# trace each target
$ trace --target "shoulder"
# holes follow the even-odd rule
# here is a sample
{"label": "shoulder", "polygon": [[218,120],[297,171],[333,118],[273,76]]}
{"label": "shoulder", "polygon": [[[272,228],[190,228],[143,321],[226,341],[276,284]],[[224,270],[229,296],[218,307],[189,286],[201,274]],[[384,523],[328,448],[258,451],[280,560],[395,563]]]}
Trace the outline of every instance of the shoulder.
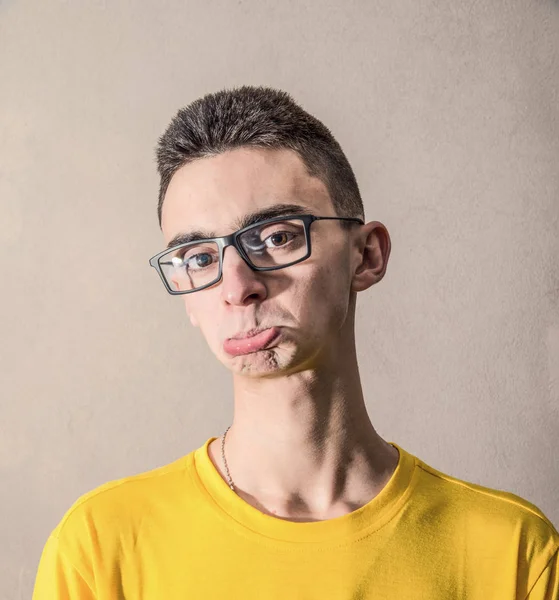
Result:
{"label": "shoulder", "polygon": [[57,539],[62,549],[78,544],[90,543],[91,539],[101,537],[108,531],[112,532],[113,537],[118,537],[118,532],[125,530],[131,532],[138,531],[142,521],[156,507],[169,498],[176,498],[189,481],[188,470],[191,464],[193,452],[166,465],[140,473],[109,481],[90,490],[78,497],[66,511],[50,536]]}
{"label": "shoulder", "polygon": [[527,558],[539,555],[548,559],[559,549],[559,533],[551,521],[537,505],[514,493],[481,485],[444,473],[416,458],[416,466],[419,472],[415,493],[440,509],[439,516],[451,522],[471,539],[498,546],[504,551],[516,547],[518,554]]}

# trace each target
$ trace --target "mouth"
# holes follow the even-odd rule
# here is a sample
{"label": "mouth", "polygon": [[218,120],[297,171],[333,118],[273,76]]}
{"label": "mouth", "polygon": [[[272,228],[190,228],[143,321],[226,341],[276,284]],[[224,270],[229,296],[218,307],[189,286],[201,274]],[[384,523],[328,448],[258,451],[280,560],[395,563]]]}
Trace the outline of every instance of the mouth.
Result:
{"label": "mouth", "polygon": [[281,332],[278,327],[271,327],[266,329],[258,328],[236,335],[242,335],[242,337],[228,338],[223,344],[224,351],[230,355],[235,356],[257,352],[266,349],[279,338]]}

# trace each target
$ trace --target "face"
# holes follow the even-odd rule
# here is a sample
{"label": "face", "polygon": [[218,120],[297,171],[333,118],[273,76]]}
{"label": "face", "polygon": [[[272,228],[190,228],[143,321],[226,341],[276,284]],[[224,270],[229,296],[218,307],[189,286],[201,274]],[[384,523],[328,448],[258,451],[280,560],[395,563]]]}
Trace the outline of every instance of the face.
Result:
{"label": "face", "polygon": [[[222,279],[212,287],[181,296],[192,325],[200,328],[210,348],[219,360],[234,373],[256,377],[284,375],[309,368],[330,355],[347,320],[351,291],[357,290],[359,284],[353,277],[362,257],[357,244],[352,243],[352,236],[359,235],[360,225],[355,222],[349,231],[342,229],[340,221],[316,221],[311,226],[312,255],[304,261],[277,271],[255,272],[245,263],[233,246],[225,248]],[[166,193],[162,214],[162,228],[166,244],[178,233],[199,229],[212,231],[217,236],[227,235],[236,230],[234,223],[244,215],[281,202],[308,207],[308,212],[317,216],[336,216],[328,191],[320,180],[309,176],[299,156],[290,150],[239,148],[214,157],[200,159],[183,167],[174,174]],[[278,336],[267,348],[239,355],[230,354],[224,344],[229,338],[252,329],[274,327]]]}

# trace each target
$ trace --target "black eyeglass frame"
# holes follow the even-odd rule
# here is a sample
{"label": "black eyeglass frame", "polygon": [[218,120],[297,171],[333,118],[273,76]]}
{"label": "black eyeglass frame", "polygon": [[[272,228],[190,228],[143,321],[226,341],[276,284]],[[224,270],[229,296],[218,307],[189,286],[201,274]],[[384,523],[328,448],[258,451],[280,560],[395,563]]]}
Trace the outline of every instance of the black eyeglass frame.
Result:
{"label": "black eyeglass frame", "polygon": [[[168,293],[175,295],[182,295],[200,291],[216,284],[222,279],[224,250],[229,246],[234,246],[247,265],[254,271],[272,271],[285,268],[306,260],[311,255],[312,249],[310,231],[310,227],[313,222],[320,220],[336,220],[357,222],[363,226],[364,221],[358,218],[344,217],[327,217],[308,214],[286,215],[257,222],[230,234],[225,236],[210,238],[188,242],[166,249],[149,259],[149,264],[156,269]],[[304,223],[307,246],[307,253],[302,257],[288,264],[271,267],[258,267],[252,264],[244,249],[237,239],[248,230],[270,223],[293,219],[299,219]],[[219,251],[219,272],[217,278],[211,282],[193,290],[179,291],[172,290],[168,284],[160,266],[159,258],[172,251],[180,248],[207,242],[213,242],[217,244]]]}

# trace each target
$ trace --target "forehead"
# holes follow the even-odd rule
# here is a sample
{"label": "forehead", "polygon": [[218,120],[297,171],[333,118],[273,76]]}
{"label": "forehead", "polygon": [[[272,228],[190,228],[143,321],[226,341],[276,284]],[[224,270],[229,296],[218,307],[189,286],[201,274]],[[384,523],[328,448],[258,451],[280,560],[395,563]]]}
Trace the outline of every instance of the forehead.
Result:
{"label": "forehead", "polygon": [[233,224],[246,215],[279,203],[295,204],[307,207],[311,213],[326,216],[336,216],[325,184],[317,178],[309,176],[304,164],[296,152],[283,149],[240,148],[216,156],[200,159],[184,166],[175,173],[168,187],[162,210],[162,231],[167,242],[179,233],[196,229],[211,230],[217,235],[226,235],[234,230]]}

